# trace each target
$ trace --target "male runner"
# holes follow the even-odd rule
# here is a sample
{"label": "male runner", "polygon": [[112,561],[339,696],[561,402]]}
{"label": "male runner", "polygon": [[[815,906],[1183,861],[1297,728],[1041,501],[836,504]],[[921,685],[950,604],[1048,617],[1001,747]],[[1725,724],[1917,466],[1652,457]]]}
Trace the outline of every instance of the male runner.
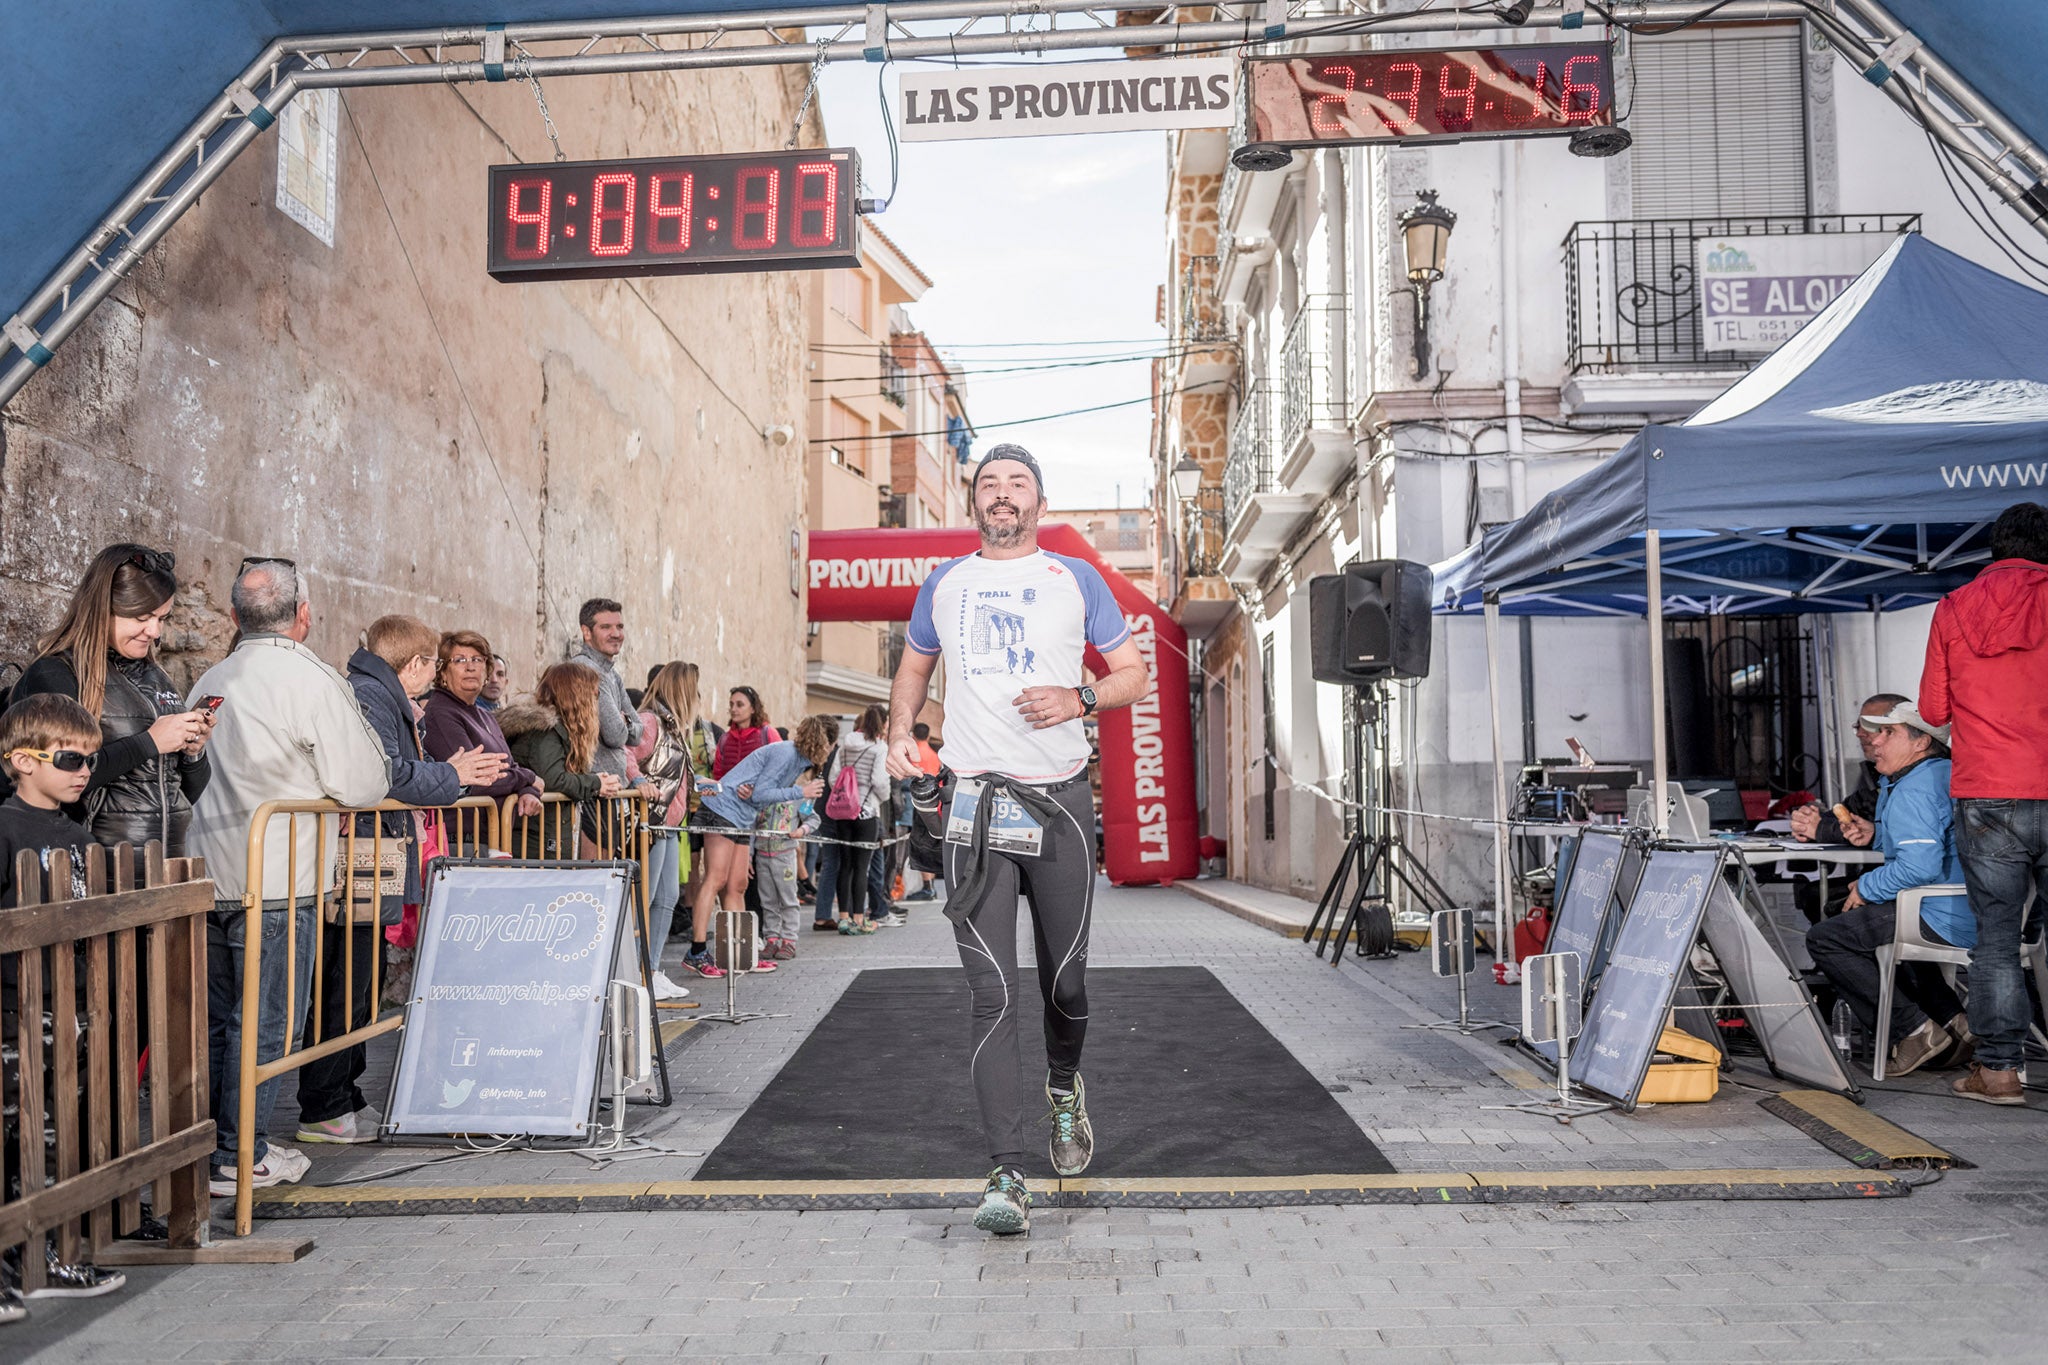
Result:
{"label": "male runner", "polygon": [[[1092,1157],[1093,1141],[1078,1070],[1087,1021],[1084,975],[1095,865],[1094,812],[1086,768],[1091,753],[1081,717],[1138,700],[1150,687],[1149,673],[1105,582],[1088,562],[1039,551],[1036,526],[1047,505],[1037,460],[1019,445],[992,448],[977,466],[971,500],[982,549],[936,566],[919,591],[892,691],[888,771],[906,779],[920,772],[913,731],[939,656],[947,661],[945,778],[941,790],[947,905],[972,994],[972,1080],[995,1166],[973,1222],[997,1236],[1028,1232],[1031,1199],[1021,1176],[1024,1144],[1018,1033],[1017,909],[1019,890],[1030,899],[1048,1062],[1052,1166],[1061,1177],[1082,1173]],[[1111,668],[1092,688],[1083,685],[1083,653],[1091,643]],[[1019,687],[1017,655],[1027,645],[1035,685]]]}

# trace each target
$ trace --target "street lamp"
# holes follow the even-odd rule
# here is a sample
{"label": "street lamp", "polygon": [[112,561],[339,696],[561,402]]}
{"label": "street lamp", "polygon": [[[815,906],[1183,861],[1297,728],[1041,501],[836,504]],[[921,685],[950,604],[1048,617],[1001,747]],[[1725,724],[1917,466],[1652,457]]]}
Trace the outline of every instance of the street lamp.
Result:
{"label": "street lamp", "polygon": [[1202,467],[1189,455],[1185,453],[1170,471],[1170,482],[1178,502],[1186,503],[1196,499],[1200,489],[1203,475]]}
{"label": "street lamp", "polygon": [[1425,378],[1429,367],[1429,302],[1431,285],[1443,278],[1448,241],[1456,221],[1456,214],[1438,204],[1435,190],[1424,190],[1417,193],[1418,203],[1399,215],[1398,220],[1403,235],[1407,272],[1415,299],[1416,312],[1414,339],[1415,378]]}

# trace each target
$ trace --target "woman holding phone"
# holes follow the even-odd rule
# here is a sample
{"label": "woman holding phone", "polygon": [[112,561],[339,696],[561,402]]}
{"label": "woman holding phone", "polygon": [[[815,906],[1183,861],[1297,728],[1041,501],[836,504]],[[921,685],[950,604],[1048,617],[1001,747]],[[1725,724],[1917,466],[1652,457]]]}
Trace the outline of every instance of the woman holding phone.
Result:
{"label": "woman holding phone", "polygon": [[46,636],[13,692],[14,699],[49,692],[78,700],[100,723],[103,747],[78,811],[102,845],[130,842],[139,858],[146,842],[161,841],[166,857],[183,857],[191,807],[211,777],[205,747],[213,728],[215,707],[186,708],[181,694],[155,660],[155,650],[178,589],[172,554],[124,542],[102,549],[87,569],[58,625]]}

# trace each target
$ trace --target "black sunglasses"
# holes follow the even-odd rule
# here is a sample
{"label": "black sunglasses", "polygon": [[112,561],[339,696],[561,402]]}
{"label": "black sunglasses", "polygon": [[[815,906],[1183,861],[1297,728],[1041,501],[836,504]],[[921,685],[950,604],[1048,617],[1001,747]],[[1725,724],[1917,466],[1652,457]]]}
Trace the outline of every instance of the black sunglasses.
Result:
{"label": "black sunglasses", "polygon": [[95,770],[101,756],[98,752],[88,753],[66,749],[61,749],[53,752],[39,749],[19,748],[10,752],[8,756],[22,755],[37,761],[48,762],[59,771],[76,772],[82,769],[88,772]]}
{"label": "black sunglasses", "polygon": [[237,578],[252,566],[275,564],[296,569],[296,562],[288,558],[272,555],[256,555],[243,558],[237,573]]}
{"label": "black sunglasses", "polygon": [[173,552],[156,550],[146,547],[140,547],[127,556],[125,563],[149,573],[171,573],[175,567],[175,557]]}

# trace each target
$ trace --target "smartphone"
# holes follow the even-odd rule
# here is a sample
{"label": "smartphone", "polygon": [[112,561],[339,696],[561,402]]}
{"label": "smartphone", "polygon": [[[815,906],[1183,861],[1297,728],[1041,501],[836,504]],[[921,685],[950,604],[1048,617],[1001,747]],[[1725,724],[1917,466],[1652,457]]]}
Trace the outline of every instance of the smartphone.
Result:
{"label": "smartphone", "polygon": [[209,715],[218,711],[224,701],[224,697],[217,695],[210,695],[199,699],[199,709],[206,711]]}

